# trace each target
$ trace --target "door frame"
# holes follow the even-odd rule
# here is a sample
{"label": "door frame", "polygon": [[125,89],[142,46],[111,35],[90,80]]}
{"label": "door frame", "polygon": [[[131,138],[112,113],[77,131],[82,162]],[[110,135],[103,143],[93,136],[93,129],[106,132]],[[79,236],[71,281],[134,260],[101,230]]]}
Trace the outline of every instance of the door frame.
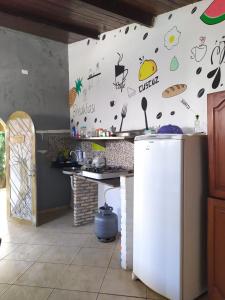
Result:
{"label": "door frame", "polygon": [[[36,142],[35,129],[33,121],[29,114],[23,111],[16,111],[10,115],[6,123],[6,157],[6,184],[7,206],[7,213],[8,219],[14,221],[18,223],[37,225],[37,191],[36,170]],[[10,203],[10,169],[9,165],[10,157],[9,133],[9,129],[8,125],[10,120],[14,120],[18,118],[27,118],[31,120],[32,142],[32,169],[33,167],[32,174],[32,221],[17,218],[12,216],[11,214]]]}
{"label": "door frame", "polygon": [[[5,154],[6,152],[6,124],[0,117],[0,133],[1,131],[1,126],[3,129],[4,134],[5,132]],[[5,179],[6,177],[6,161],[5,163]]]}

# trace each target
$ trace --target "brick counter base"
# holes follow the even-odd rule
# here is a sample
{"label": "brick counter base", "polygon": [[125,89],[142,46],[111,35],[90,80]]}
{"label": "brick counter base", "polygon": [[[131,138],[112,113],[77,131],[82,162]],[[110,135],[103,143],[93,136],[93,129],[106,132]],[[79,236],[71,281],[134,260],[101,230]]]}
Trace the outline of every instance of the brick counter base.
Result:
{"label": "brick counter base", "polygon": [[73,178],[73,183],[74,189],[73,193],[74,207],[74,225],[77,226],[87,224],[94,221],[95,213],[97,212],[98,206],[98,184],[93,182],[91,182],[84,178],[74,175]]}

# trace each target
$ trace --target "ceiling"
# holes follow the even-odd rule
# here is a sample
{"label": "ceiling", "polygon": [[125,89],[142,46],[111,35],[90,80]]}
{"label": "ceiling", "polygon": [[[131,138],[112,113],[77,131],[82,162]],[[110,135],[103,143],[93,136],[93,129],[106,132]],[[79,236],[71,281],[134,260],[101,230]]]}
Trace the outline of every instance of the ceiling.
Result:
{"label": "ceiling", "polygon": [[197,2],[197,0],[0,0],[0,26],[2,26],[45,37],[58,41],[66,43],[72,43],[88,37],[97,39],[100,33],[112,30],[131,23],[139,23],[143,25],[151,27],[154,21],[154,17],[158,15],[192,3]]}

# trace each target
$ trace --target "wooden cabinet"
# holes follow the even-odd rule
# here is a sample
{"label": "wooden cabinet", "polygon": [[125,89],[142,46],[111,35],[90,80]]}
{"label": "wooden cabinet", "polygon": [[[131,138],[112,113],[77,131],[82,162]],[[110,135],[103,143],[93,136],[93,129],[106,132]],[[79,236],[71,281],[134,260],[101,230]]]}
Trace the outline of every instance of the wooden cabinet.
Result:
{"label": "wooden cabinet", "polygon": [[209,191],[210,197],[213,197],[225,200],[225,91],[223,92],[214,93],[208,95],[208,129],[209,151]]}
{"label": "wooden cabinet", "polygon": [[225,299],[225,201],[209,198],[208,203],[208,265],[208,276],[209,296],[209,300],[220,300]]}
{"label": "wooden cabinet", "polygon": [[209,189],[208,210],[208,278],[209,300],[220,300],[225,299],[225,91],[208,95],[208,139],[209,161]]}

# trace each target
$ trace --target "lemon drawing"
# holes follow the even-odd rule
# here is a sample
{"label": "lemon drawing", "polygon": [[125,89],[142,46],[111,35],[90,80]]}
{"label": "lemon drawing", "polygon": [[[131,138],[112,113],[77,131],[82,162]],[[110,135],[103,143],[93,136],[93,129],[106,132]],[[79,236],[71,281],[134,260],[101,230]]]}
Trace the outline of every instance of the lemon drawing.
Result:
{"label": "lemon drawing", "polygon": [[157,66],[154,60],[145,60],[142,64],[139,70],[139,76],[138,74],[139,81],[141,81],[145,80],[153,75],[157,72]]}

